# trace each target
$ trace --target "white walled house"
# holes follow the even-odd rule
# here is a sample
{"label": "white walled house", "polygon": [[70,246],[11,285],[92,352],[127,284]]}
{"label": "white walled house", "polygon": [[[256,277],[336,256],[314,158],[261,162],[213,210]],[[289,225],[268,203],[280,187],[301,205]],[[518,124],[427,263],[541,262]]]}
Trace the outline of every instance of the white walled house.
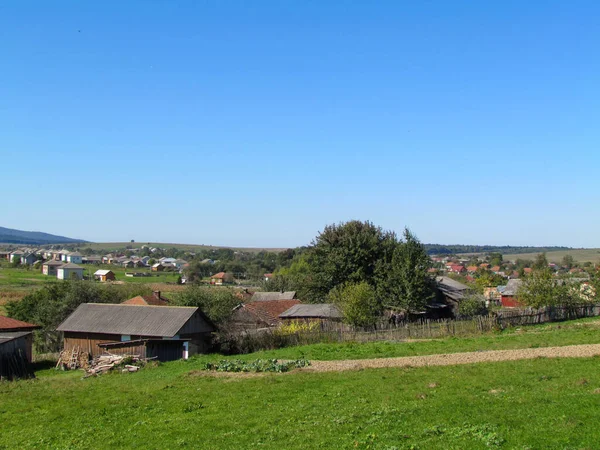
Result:
{"label": "white walled house", "polygon": [[78,264],[82,264],[82,257],[84,256],[79,253],[75,252],[72,253],[70,253],[66,256],[67,258],[67,262],[69,263]]}
{"label": "white walled house", "polygon": [[83,279],[83,268],[75,264],[71,263],[67,263],[57,268],[57,278],[62,280],[79,279],[79,280]]}
{"label": "white walled house", "polygon": [[42,264],[42,273],[47,276],[57,276],[57,272],[59,266],[60,268],[63,264],[62,262],[54,260],[50,260]]}

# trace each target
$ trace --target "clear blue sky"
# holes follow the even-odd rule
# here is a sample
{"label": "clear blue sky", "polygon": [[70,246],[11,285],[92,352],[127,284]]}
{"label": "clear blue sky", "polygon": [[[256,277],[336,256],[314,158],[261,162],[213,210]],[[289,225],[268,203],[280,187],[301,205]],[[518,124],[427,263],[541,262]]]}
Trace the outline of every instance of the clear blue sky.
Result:
{"label": "clear blue sky", "polygon": [[599,224],[600,114],[600,3],[596,1],[421,1],[417,2],[283,1],[50,1],[1,1],[0,7],[0,168],[3,190],[0,200],[0,226],[48,232],[97,241],[127,240],[280,247],[306,244],[328,223],[360,218],[397,231],[408,225],[424,243],[600,246]]}

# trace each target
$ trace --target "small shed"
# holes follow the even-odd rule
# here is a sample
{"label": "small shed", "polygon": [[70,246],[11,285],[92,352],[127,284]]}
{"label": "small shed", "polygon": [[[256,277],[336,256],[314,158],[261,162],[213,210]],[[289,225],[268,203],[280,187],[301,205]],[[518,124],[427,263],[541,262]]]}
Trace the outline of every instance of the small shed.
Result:
{"label": "small shed", "polygon": [[242,303],[235,308],[230,321],[234,328],[241,329],[252,329],[274,327],[281,323],[280,315],[296,305],[300,304],[299,300],[294,299],[286,300],[269,300],[251,301],[247,303]]}
{"label": "small shed", "polygon": [[102,282],[113,281],[116,279],[114,272],[110,270],[105,270],[99,269],[101,270],[97,270],[94,274],[94,279],[95,279]]}
{"label": "small shed", "polygon": [[343,314],[337,306],[333,304],[297,304],[287,310],[279,315],[279,318],[287,322],[296,320],[309,321],[341,321],[343,318]]}
{"label": "small shed", "polygon": [[[216,328],[198,307],[148,306],[142,306],[127,304],[96,304],[90,303],[80,305],[56,330],[64,332],[64,350],[69,351],[76,348],[89,353],[93,357],[103,354],[108,347],[128,354],[142,352],[146,356],[150,345],[152,356],[159,356],[159,360],[164,361],[182,358],[205,351],[209,348],[210,335]],[[163,350],[167,347],[178,351]]]}
{"label": "small shed", "polygon": [[[455,316],[458,312],[458,305],[463,299],[471,293],[471,289],[466,285],[448,277],[436,277],[436,287],[438,304],[445,304],[451,309],[451,313]],[[434,312],[432,308],[430,312]],[[431,305],[435,307],[435,304]]]}

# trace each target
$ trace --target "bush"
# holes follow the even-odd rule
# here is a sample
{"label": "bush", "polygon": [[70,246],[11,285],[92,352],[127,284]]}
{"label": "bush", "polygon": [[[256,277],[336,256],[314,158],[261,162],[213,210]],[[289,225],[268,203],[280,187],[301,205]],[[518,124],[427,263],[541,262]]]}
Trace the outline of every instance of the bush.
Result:
{"label": "bush", "polygon": [[344,315],[345,322],[358,327],[371,327],[375,325],[381,314],[381,306],[376,297],[374,288],[366,282],[361,282],[342,285],[331,290],[329,294],[329,298],[331,302],[337,304],[341,309]]}
{"label": "bush", "polygon": [[472,296],[464,299],[459,303],[458,313],[461,318],[473,318],[473,317],[486,315],[489,313],[488,309],[485,304],[485,300],[481,297],[477,296]]}

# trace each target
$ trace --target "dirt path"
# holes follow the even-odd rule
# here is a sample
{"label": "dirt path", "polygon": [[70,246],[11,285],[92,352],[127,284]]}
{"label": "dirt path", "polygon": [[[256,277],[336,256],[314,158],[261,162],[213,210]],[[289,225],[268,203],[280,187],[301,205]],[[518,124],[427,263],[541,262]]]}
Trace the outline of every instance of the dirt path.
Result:
{"label": "dirt path", "polygon": [[371,359],[330,361],[311,361],[311,366],[293,371],[312,372],[320,372],[358,370],[366,368],[409,367],[440,366],[449,365],[470,364],[482,362],[510,361],[515,360],[532,359],[542,357],[555,358],[589,357],[600,356],[600,344],[590,344],[588,345],[578,345],[555,347],[487,351],[419,356]]}

